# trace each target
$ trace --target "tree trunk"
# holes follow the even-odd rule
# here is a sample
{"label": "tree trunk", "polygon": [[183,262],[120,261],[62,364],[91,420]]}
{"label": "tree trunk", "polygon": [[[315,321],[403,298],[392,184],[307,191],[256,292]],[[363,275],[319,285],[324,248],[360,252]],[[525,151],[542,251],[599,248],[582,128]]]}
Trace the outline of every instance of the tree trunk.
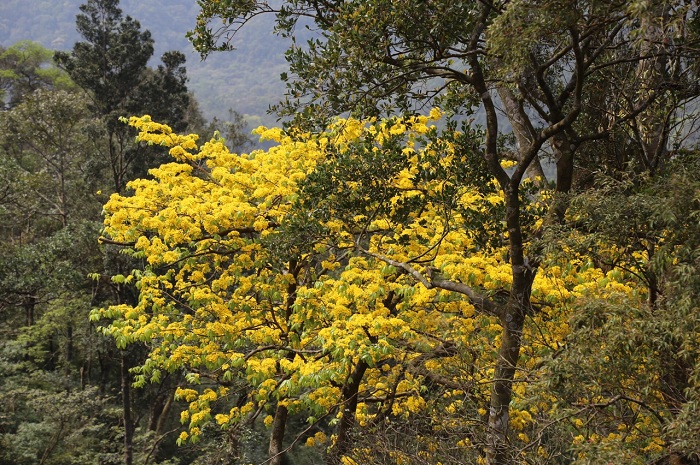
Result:
{"label": "tree trunk", "polygon": [[269,465],[282,465],[284,462],[285,455],[283,442],[286,430],[286,425],[288,414],[286,406],[278,404],[276,410],[270,438],[268,453],[269,455]]}
{"label": "tree trunk", "polygon": [[171,408],[174,397],[174,393],[170,393],[170,394],[166,401],[161,413],[158,418],[158,420],[155,431],[157,436],[162,435],[165,428],[165,424]]}
{"label": "tree trunk", "polygon": [[522,341],[522,335],[526,313],[530,308],[530,296],[536,268],[532,268],[524,256],[520,218],[520,204],[518,196],[518,185],[516,180],[505,190],[506,212],[506,223],[508,228],[510,245],[509,249],[513,280],[509,300],[501,317],[502,332],[501,343],[495,369],[489,410],[486,456],[487,465],[504,465],[512,462],[509,452],[508,441],[509,406],[512,399],[512,387]]}
{"label": "tree trunk", "polygon": [[574,160],[575,152],[569,139],[564,133],[558,133],[553,136],[551,140],[551,147],[555,156],[556,162],[556,181],[554,205],[551,212],[555,215],[549,219],[550,222],[561,223],[568,208],[569,202],[567,197],[573,186]]}
{"label": "tree trunk", "polygon": [[147,425],[147,431],[156,431],[158,423],[166,403],[167,393],[159,394],[155,397],[151,403],[151,408],[149,413],[149,417]]}
{"label": "tree trunk", "polygon": [[25,299],[24,304],[26,320],[26,327],[30,327],[34,325],[34,317],[36,302],[37,299],[33,296],[30,296]]}
{"label": "tree trunk", "polygon": [[339,424],[337,432],[337,439],[332,449],[327,458],[327,463],[332,464],[339,463],[342,456],[349,450],[350,444],[350,435],[355,425],[359,386],[368,367],[367,363],[363,361],[359,361],[342,390],[342,417]]}
{"label": "tree trunk", "polygon": [[[283,443],[286,430],[286,424],[288,416],[288,411],[286,406],[278,404],[276,410],[271,433],[268,452],[270,458],[269,461],[270,465],[282,465],[285,461],[284,443]],[[296,297],[297,281],[301,267],[295,259],[291,259],[288,267],[289,273],[293,275],[294,279],[288,284],[287,291],[285,319],[288,327],[290,319],[293,313],[293,306]],[[287,353],[287,360],[293,360],[293,352]]]}
{"label": "tree trunk", "polygon": [[121,378],[122,400],[123,413],[124,431],[124,461],[125,465],[133,465],[133,439],[134,427],[131,413],[130,394],[130,382],[128,358],[126,351],[122,351],[121,356]]}
{"label": "tree trunk", "polygon": [[[525,112],[522,102],[517,100],[515,96],[511,90],[505,87],[499,87],[497,91],[503,105],[504,111],[511,125],[516,144],[515,151],[516,154],[526,153],[532,144],[531,124],[529,118]],[[539,156],[536,156],[527,168],[527,176],[535,181],[539,177],[538,185],[545,185],[547,180],[540,162]],[[516,155],[517,161],[520,162],[520,157]]]}
{"label": "tree trunk", "polygon": [[70,376],[71,370],[71,365],[73,361],[73,326],[71,322],[68,322],[66,330],[66,336],[67,340],[66,342],[65,365],[65,374]]}
{"label": "tree trunk", "polygon": [[502,338],[495,370],[488,421],[487,452],[487,464],[500,465],[511,463],[508,452],[508,442],[507,438],[509,418],[509,407],[512,397],[512,386],[521,344],[523,326],[524,322],[524,314],[517,305],[510,303],[501,320],[502,330]]}

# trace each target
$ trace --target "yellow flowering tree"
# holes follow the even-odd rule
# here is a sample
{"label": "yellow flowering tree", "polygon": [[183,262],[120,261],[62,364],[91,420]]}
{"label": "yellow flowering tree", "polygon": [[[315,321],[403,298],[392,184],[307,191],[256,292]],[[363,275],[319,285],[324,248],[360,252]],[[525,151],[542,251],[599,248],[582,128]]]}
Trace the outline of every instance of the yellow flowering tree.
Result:
{"label": "yellow flowering tree", "polygon": [[[147,362],[137,369],[137,384],[159,379],[164,371],[185,370],[188,384],[177,391],[177,397],[189,404],[180,417],[188,427],[179,441],[196,440],[209,422],[234,430],[258,421],[270,429],[269,462],[280,463],[286,451],[299,443],[328,449],[328,460],[359,464],[381,454],[393,464],[414,460],[481,460],[489,447],[494,398],[499,384],[513,391],[502,429],[511,432],[513,449],[549,461],[559,450],[543,438],[543,424],[557,421],[556,399],[541,396],[529,386],[546,370],[545,361],[560,349],[570,331],[568,316],[572,304],[587,295],[642,297],[644,285],[635,286],[626,273],[602,271],[583,253],[572,248],[565,259],[552,254],[541,272],[529,278],[528,304],[517,322],[511,314],[513,279],[508,226],[501,221],[506,213],[504,194],[474,147],[475,133],[449,125],[441,131],[430,123],[442,115],[435,109],[429,115],[381,120],[339,119],[319,134],[260,128],[257,134],[277,145],[247,154],[231,154],[220,138],[198,145],[197,135],[182,136],[146,117],[130,119],[143,143],[166,146],[175,161],[150,171],[152,178],[132,181],[130,195],[113,195],[105,207],[104,241],[123,245],[126,252],[145,261],[145,270],[113,277],[118,282],[134,282],[139,290],[138,304],[115,306],[93,312],[93,318],[112,320],[104,329],[121,346],[140,340],[151,348]],[[547,214],[549,195],[536,181],[526,180],[518,192],[525,221],[522,234],[536,235]],[[412,435],[411,447],[384,447],[370,439],[389,432]],[[504,364],[503,351],[515,333],[519,341],[515,360]],[[307,426],[290,436],[287,426],[290,418],[303,418]],[[574,445],[577,437],[569,426],[560,432]],[[512,379],[504,378],[503,369],[512,370]]]}
{"label": "yellow flowering tree", "polygon": [[[151,171],[153,178],[131,182],[132,196],[114,195],[106,205],[105,241],[125,245],[130,253],[146,262],[146,269],[113,279],[136,283],[140,294],[138,306],[121,305],[95,312],[94,318],[108,317],[114,321],[105,331],[113,335],[120,347],[137,340],[147,342],[152,350],[147,363],[139,369],[139,383],[160,378],[162,370],[188,369],[188,381],[216,386],[181,389],[177,395],[191,404],[181,418],[190,425],[182,440],[199,435],[201,426],[211,419],[230,428],[261,416],[271,428],[270,456],[281,455],[287,415],[303,412],[310,419],[310,430],[335,416],[336,435],[332,438],[336,455],[345,450],[351,428],[384,418],[418,413],[425,404],[423,385],[428,378],[456,386],[433,361],[458,356],[458,348],[474,330],[474,305],[436,287],[415,287],[414,276],[386,261],[419,254],[436,259],[436,244],[443,249],[435,264],[447,270],[459,266],[470,280],[496,290],[502,285],[504,261],[496,255],[475,257],[468,263],[454,263],[464,251],[481,247],[481,239],[453,229],[453,222],[438,212],[454,207],[446,204],[445,190],[460,190],[461,210],[473,209],[474,214],[503,206],[493,187],[483,182],[484,192],[471,194],[459,179],[437,180],[456,165],[451,141],[437,140],[436,128],[428,128],[428,117],[367,123],[351,120],[338,121],[321,135],[299,134],[294,138],[278,130],[259,130],[261,136],[279,143],[269,151],[240,155],[229,154],[222,140],[212,140],[197,148],[195,136],[176,136],[169,128],[145,118],[131,118],[144,143],[166,145],[176,161]],[[347,219],[348,209],[323,205],[313,212],[299,202],[299,183],[307,178],[320,160],[343,153],[365,146],[387,163],[391,194],[384,213],[371,213],[372,201]],[[414,185],[413,174],[428,167],[428,160],[436,161],[441,173],[433,173],[420,185]],[[227,396],[235,407],[213,414],[212,401]],[[389,241],[397,245],[391,259],[380,255]],[[492,315],[497,309],[485,298],[478,308]],[[416,201],[425,207],[421,215],[410,215]],[[348,196],[349,207],[358,200]]]}

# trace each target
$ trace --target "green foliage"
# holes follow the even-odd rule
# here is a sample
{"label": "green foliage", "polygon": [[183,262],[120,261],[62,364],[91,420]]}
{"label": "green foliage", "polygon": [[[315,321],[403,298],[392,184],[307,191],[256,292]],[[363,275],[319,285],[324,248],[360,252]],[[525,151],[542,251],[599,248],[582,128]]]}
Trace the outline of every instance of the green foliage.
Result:
{"label": "green foliage", "polygon": [[26,40],[15,43],[6,49],[0,47],[0,99],[4,106],[11,108],[18,104],[27,96],[37,89],[43,88],[62,89],[66,90],[72,88],[73,84],[67,74],[55,66],[52,61],[52,52],[38,43]]}
{"label": "green foliage", "polygon": [[[115,2],[91,3],[78,23],[84,34],[97,42],[76,44],[77,58],[63,54],[66,72],[50,64],[52,53],[32,43],[21,43],[9,48],[2,56],[3,86],[8,89],[9,107],[0,113],[0,316],[3,329],[0,333],[0,392],[12,400],[0,416],[0,464],[31,464],[124,463],[124,409],[119,403],[125,385],[129,390],[129,373],[118,370],[125,357],[127,367],[142,355],[137,349],[122,354],[95,331],[87,316],[92,307],[102,302],[129,299],[133,286],[111,282],[95,271],[119,274],[138,265],[110,247],[98,244],[101,204],[110,192],[115,168],[122,180],[136,172],[144,173],[151,162],[147,152],[124,138],[129,134],[114,116],[148,108],[156,115],[183,129],[190,101],[183,55],[178,52],[165,53],[162,65],[153,71],[145,65],[152,52],[152,41],[130,17],[122,20]],[[175,422],[170,408],[174,387],[173,376],[164,376],[161,382],[133,395],[128,405],[134,410],[133,457],[141,463],[171,463],[175,439],[168,432]],[[91,29],[91,22],[104,12],[108,27]],[[122,70],[122,52],[134,59]],[[108,80],[89,81],[97,73],[111,76]],[[130,151],[126,154],[115,149],[122,147]],[[143,160],[127,157],[141,155]]]}
{"label": "green foliage", "polygon": [[0,464],[29,465],[42,464],[51,465],[71,465],[104,463],[92,451],[100,449],[100,439],[109,436],[109,422],[114,420],[104,411],[108,399],[100,395],[96,387],[71,391],[51,389],[48,384],[41,389],[25,386],[3,386],[3,392],[11,401],[5,405],[13,410],[16,418],[23,418],[22,422],[0,431]]}
{"label": "green foliage", "polygon": [[185,113],[189,105],[190,96],[187,87],[188,80],[185,65],[186,59],[183,53],[176,51],[168,51],[161,58],[162,63],[153,73],[146,77],[142,77],[142,81],[136,89],[136,100],[141,110],[147,111],[152,117],[166,122],[181,131],[188,127]]}
{"label": "green foliage", "polygon": [[105,115],[117,111],[128,111],[133,104],[130,100],[134,88],[140,83],[147,64],[153,53],[153,42],[150,32],[141,30],[140,23],[129,16],[122,18],[122,11],[118,8],[119,0],[91,0],[80,7],[81,13],[76,18],[77,30],[85,41],[76,43],[71,54],[60,52],[55,53],[55,61],[67,71],[76,84],[92,93],[94,98],[93,106],[96,114]]}
{"label": "green foliage", "polygon": [[[497,7],[489,2],[409,1],[288,1],[273,10],[266,1],[203,1],[192,40],[203,54],[233,45],[241,27],[262,13],[273,13],[277,34],[295,39],[288,51],[287,100],[276,109],[302,123],[274,155],[233,156],[224,152],[220,134],[230,147],[247,148],[240,114],[206,125],[188,93],[183,54],[167,51],[156,70],[146,66],[154,50],[153,38],[113,0],[89,0],[77,21],[83,41],[55,57],[89,98],[83,102],[36,44],[18,44],[0,53],[0,84],[8,107],[0,117],[0,390],[10,405],[0,413],[0,463],[211,463],[267,460],[265,428],[284,401],[288,437],[312,444],[285,455],[293,463],[318,463],[325,447],[314,444],[315,434],[339,431],[346,463],[517,463],[697,463],[699,387],[700,206],[697,153],[684,147],[691,100],[697,96],[698,6],[690,2],[510,1]],[[207,149],[188,144],[182,151],[221,149],[221,165],[166,165],[138,185],[156,187],[125,234],[153,251],[123,255],[116,244],[96,245],[100,191],[121,191],[128,180],[165,160],[158,147],[138,147],[117,117],[145,113],[181,132],[196,125],[215,136]],[[272,167],[307,143],[303,164],[324,144],[314,131],[343,111],[393,116],[379,143],[367,134],[326,151],[314,170],[305,167],[284,183]],[[392,129],[400,113],[418,114],[431,100],[462,116],[483,110],[482,129],[447,125],[438,142],[436,128],[412,139]],[[177,422],[169,410],[175,387],[184,380],[198,385],[180,396],[191,397],[192,435],[201,441],[175,449]],[[92,306],[118,305],[101,316],[117,318],[116,348],[96,333],[86,316]],[[554,195],[536,176],[535,164],[552,152],[557,172]],[[252,100],[277,73],[272,65],[254,86],[237,84],[231,92]],[[211,88],[253,66],[246,61],[206,77]],[[269,56],[269,27],[255,27],[256,49]],[[132,370],[142,391],[132,392],[124,368],[140,364],[150,349],[154,359]],[[205,426],[203,437],[193,431],[209,418],[234,426],[224,432]],[[206,306],[211,282],[220,305],[221,322]],[[158,257],[165,242],[169,258],[139,272],[146,257]],[[222,406],[210,406],[210,388],[221,388]],[[165,241],[151,242],[167,221],[173,221]],[[155,211],[162,212],[139,231],[133,227]],[[162,317],[172,318],[161,334],[143,322],[164,325]],[[187,184],[187,202],[169,210]],[[449,248],[451,255],[435,267],[432,260]],[[123,456],[123,441],[135,447],[131,459]],[[228,176],[237,177],[227,191],[218,191]],[[394,398],[385,393],[402,383],[404,391]],[[153,2],[139,7],[153,14],[161,13]],[[120,407],[116,398],[130,393],[132,401]],[[344,419],[322,417],[330,412],[349,413]],[[317,32],[307,43],[303,25]],[[202,227],[188,228],[201,212]],[[113,197],[127,204],[141,196]],[[265,160],[265,169],[244,171]],[[365,307],[388,314],[361,314]],[[357,372],[359,391],[349,389]],[[303,178],[299,192],[287,189]],[[241,326],[223,330],[218,322]]]}
{"label": "green foliage", "polygon": [[[577,303],[572,311],[570,323],[573,329],[562,348],[547,364],[547,372],[542,379],[541,396],[555,395],[560,400],[559,425],[547,433],[580,436],[574,451],[596,459],[597,464],[623,459],[627,463],[646,463],[668,457],[692,461],[699,451],[697,421],[691,419],[698,411],[698,380],[700,353],[698,313],[700,289],[698,259],[700,230],[697,219],[700,214],[697,151],[679,153],[661,177],[642,179],[635,183],[606,180],[599,191],[588,192],[574,199],[570,213],[574,230],[569,246],[578,245],[584,253],[615,272],[634,274],[642,285],[639,299],[620,294],[603,299],[593,294]],[[609,441],[596,440],[607,437]]]}
{"label": "green foliage", "polygon": [[0,214],[4,219],[3,224],[23,229],[25,235],[46,235],[68,224],[72,219],[96,217],[99,210],[99,201],[94,191],[101,188],[101,182],[93,176],[96,168],[94,146],[87,133],[94,127],[94,122],[87,118],[85,101],[75,94],[59,90],[38,89],[10,110],[0,114],[0,136],[2,143],[0,179],[6,186],[7,194],[0,202]]}

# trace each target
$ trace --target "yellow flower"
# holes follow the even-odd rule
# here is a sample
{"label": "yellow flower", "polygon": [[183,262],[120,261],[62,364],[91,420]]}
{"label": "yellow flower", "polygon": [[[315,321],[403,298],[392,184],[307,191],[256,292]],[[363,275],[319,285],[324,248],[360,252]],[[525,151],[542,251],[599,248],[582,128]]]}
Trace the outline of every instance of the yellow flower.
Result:
{"label": "yellow flower", "polygon": [[434,121],[437,120],[438,120],[442,117],[442,113],[440,109],[438,108],[432,108],[429,113],[429,118]]}

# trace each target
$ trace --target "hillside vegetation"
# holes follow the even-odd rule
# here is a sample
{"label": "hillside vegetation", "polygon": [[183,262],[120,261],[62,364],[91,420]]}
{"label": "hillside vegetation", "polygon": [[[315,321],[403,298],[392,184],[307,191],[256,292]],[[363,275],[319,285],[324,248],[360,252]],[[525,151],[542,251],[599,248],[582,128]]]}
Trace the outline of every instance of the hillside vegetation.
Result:
{"label": "hillside vegetation", "polygon": [[[700,148],[696,143],[700,125],[700,7],[697,1],[519,0],[274,0],[198,0],[195,5],[127,3],[124,8],[154,30],[154,36],[120,9],[119,0],[85,0],[75,21],[78,42],[50,27],[69,5],[36,4],[35,22],[19,23],[65,50],[53,51],[28,40],[0,49],[0,397],[0,465],[611,465],[700,465]],[[253,130],[264,144],[252,145],[236,112],[228,122],[204,120],[189,90],[185,54],[168,49],[186,47],[179,26],[199,53],[231,63],[202,77],[199,86],[266,105],[280,101],[281,94],[265,97],[278,55],[274,33],[287,38],[286,97],[274,107],[285,123]],[[318,34],[301,45],[295,34]]]}

